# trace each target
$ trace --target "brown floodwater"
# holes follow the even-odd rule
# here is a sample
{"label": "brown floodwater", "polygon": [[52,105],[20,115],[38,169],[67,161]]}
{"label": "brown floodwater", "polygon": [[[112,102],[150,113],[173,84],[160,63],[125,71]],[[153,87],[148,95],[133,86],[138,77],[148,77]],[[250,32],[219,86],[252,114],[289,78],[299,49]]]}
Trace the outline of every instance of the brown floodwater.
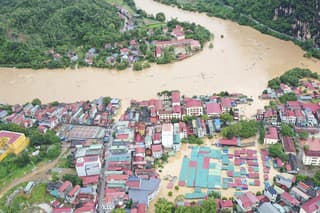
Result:
{"label": "brown floodwater", "polygon": [[102,96],[109,96],[121,98],[127,103],[131,98],[140,99],[155,97],[157,92],[167,89],[179,89],[186,95],[203,94],[209,94],[223,90],[227,90],[231,92],[242,92],[256,99],[266,85],[269,79],[293,67],[307,67],[315,71],[320,72],[320,60],[304,58],[302,50],[291,42],[283,41],[261,33],[249,27],[241,26],[230,21],[209,17],[204,14],[189,12],[157,3],[151,0],[136,0],[137,7],[154,14],[161,11],[165,13],[167,18],[177,18],[181,21],[195,22],[209,29],[215,36],[213,49],[205,47],[203,51],[183,61],[167,65],[153,65],[150,69],[139,72],[134,72],[130,70],[119,71],[103,69],[83,68],[76,70],[44,70],[12,69],[0,68],[0,102],[12,104],[17,103],[24,103],[38,97],[44,102],[59,101],[67,102],[92,99]]}

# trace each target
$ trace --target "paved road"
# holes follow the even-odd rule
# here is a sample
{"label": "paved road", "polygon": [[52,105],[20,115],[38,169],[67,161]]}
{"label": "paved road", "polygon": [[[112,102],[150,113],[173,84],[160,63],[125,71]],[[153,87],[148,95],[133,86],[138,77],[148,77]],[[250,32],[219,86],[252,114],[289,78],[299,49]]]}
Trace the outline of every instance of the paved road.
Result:
{"label": "paved road", "polygon": [[44,181],[42,180],[47,180],[52,176],[49,174],[47,174],[47,171],[55,167],[57,164],[59,160],[69,149],[68,150],[69,145],[62,145],[62,149],[61,153],[58,157],[58,158],[49,163],[42,164],[38,166],[37,166],[36,170],[35,170],[20,178],[19,178],[12,180],[10,184],[1,189],[0,196],[0,198],[6,194],[9,190],[18,185],[24,182],[34,181],[35,180],[39,180]]}

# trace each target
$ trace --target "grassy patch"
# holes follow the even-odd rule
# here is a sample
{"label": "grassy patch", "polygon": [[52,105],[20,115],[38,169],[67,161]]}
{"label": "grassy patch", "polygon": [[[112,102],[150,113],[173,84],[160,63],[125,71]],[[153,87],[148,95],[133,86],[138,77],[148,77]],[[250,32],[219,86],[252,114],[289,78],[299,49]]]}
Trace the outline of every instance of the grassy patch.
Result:
{"label": "grassy patch", "polygon": [[45,183],[40,183],[34,187],[30,196],[28,199],[28,201],[30,204],[43,203],[48,203],[54,199],[55,198],[46,192],[46,188],[47,184]]}

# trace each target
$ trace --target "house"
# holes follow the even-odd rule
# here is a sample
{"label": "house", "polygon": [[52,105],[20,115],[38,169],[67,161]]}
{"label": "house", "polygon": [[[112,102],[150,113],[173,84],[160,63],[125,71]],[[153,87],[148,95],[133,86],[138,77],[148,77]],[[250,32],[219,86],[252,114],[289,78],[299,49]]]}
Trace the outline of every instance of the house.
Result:
{"label": "house", "polygon": [[264,194],[271,202],[275,202],[277,197],[277,193],[275,189],[274,190],[273,186],[269,186],[264,190]]}
{"label": "house", "polygon": [[221,103],[222,113],[229,113],[232,108],[232,102],[231,98],[227,97],[223,97],[222,99],[221,97]]}
{"label": "house", "polygon": [[51,213],[73,213],[73,209],[69,207],[64,207],[60,208],[53,208]]}
{"label": "house", "polygon": [[155,56],[156,58],[160,58],[162,55],[162,50],[160,46],[156,46],[155,51]]}
{"label": "house", "polygon": [[295,176],[290,174],[284,173],[280,173],[275,176],[275,183],[282,187],[285,187],[283,188],[287,189],[291,188],[292,185],[295,181]]}
{"label": "house", "polygon": [[308,138],[304,143],[303,160],[303,164],[306,165],[312,165],[319,166],[320,164],[320,139],[318,138]]}
{"label": "house", "polygon": [[215,102],[209,102],[207,103],[206,104],[206,112],[208,116],[216,117],[220,117],[222,113],[221,105]]}
{"label": "house", "polygon": [[292,137],[284,136],[282,138],[282,143],[284,150],[285,153],[288,154],[290,153],[295,155],[296,153],[295,145]]}
{"label": "house", "polygon": [[172,28],[172,32],[170,34],[178,40],[182,40],[185,39],[184,28],[182,26],[178,25],[176,25],[176,26],[173,30]]}
{"label": "house", "polygon": [[292,207],[298,206],[300,203],[300,202],[287,192],[285,192],[280,195],[282,196],[280,196],[282,201],[289,206]]}
{"label": "house", "polygon": [[318,195],[318,196],[311,199],[306,202],[302,205],[301,206],[300,211],[298,212],[303,213],[318,213],[320,208],[320,195]]}
{"label": "house", "polygon": [[255,209],[258,205],[259,201],[257,197],[251,192],[247,192],[243,194],[237,197],[236,197],[235,201],[237,202],[237,207],[239,211],[245,212],[249,212]]}
{"label": "house", "polygon": [[263,115],[264,121],[267,124],[275,125],[277,124],[278,116],[276,111],[272,109],[267,109],[264,113]]}
{"label": "house", "polygon": [[180,106],[180,92],[178,91],[172,91],[171,96],[171,98],[172,106]]}
{"label": "house", "polygon": [[59,194],[59,197],[63,199],[65,199],[67,194],[69,193],[70,190],[71,192],[72,187],[72,183],[69,181],[65,181],[60,187],[58,190]]}
{"label": "house", "polygon": [[160,184],[161,180],[156,178],[151,178],[147,179],[141,179],[140,182],[140,186],[136,188],[129,188],[129,193],[128,191],[129,199],[132,199],[133,202],[136,202],[140,204],[144,204],[147,206],[149,206],[149,202],[155,198],[158,193],[160,189]]}
{"label": "house", "polygon": [[73,203],[78,195],[80,191],[80,187],[79,185],[75,185],[77,186],[73,186],[75,187],[69,191],[66,197],[66,199],[69,203]]}
{"label": "house", "polygon": [[257,211],[260,213],[279,213],[279,210],[275,207],[269,202],[265,202],[263,203],[258,207]]}
{"label": "house", "polygon": [[186,103],[186,114],[189,116],[199,116],[203,115],[203,109],[202,104],[200,100],[196,100],[192,99],[191,100],[187,100]]}
{"label": "house", "polygon": [[85,176],[98,175],[100,172],[101,164],[100,157],[98,156],[88,156],[84,157],[81,157],[77,159],[76,164],[76,169],[78,176],[83,177],[81,176]]}
{"label": "house", "polygon": [[264,139],[264,144],[268,145],[273,144],[279,143],[278,142],[279,138],[278,137],[278,133],[276,128],[271,126],[270,126],[267,131],[267,135],[266,133]]}
{"label": "house", "polygon": [[218,144],[221,146],[240,146],[240,138],[233,137],[232,139],[223,138],[218,141]]}
{"label": "house", "polygon": [[161,144],[152,144],[151,147],[152,152],[152,156],[155,158],[161,158],[163,154],[163,149]]}
{"label": "house", "polygon": [[164,147],[165,148],[172,148],[173,146],[173,127],[172,123],[165,123],[163,124],[162,125],[162,144]]}
{"label": "house", "polygon": [[296,187],[292,187],[291,191],[290,189],[290,194],[291,194],[298,200],[304,203],[305,202],[310,199],[310,196],[305,193],[298,188]]}
{"label": "house", "polygon": [[30,141],[23,133],[14,132],[10,131],[1,130],[0,133],[0,149],[4,149],[4,150],[0,155],[0,163],[8,154],[12,153],[16,155],[17,155],[23,151],[28,145]]}
{"label": "house", "polygon": [[219,200],[219,203],[220,211],[227,211],[231,213],[233,212],[233,204],[232,200]]}

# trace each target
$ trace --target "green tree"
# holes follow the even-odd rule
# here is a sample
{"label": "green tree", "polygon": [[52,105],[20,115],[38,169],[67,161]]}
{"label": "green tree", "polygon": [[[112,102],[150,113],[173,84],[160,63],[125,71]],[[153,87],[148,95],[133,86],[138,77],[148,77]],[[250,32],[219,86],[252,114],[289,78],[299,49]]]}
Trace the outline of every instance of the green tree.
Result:
{"label": "green tree", "polygon": [[162,12],[160,12],[156,14],[156,20],[161,21],[159,22],[164,22],[166,19],[165,14]]}
{"label": "green tree", "polygon": [[37,98],[35,99],[33,99],[31,103],[33,105],[41,105],[41,100]]}
{"label": "green tree", "polygon": [[295,93],[291,92],[290,93],[286,93],[283,95],[279,97],[280,102],[282,103],[286,103],[288,101],[296,101],[297,99],[297,95],[296,97]]}
{"label": "green tree", "polygon": [[215,199],[209,198],[208,200],[204,200],[202,201],[200,206],[202,211],[200,212],[212,212],[212,213],[216,212],[216,203]]}
{"label": "green tree", "polygon": [[220,118],[221,118],[221,121],[225,123],[229,123],[233,121],[233,116],[228,113],[223,113]]}
{"label": "green tree", "polygon": [[103,100],[103,104],[107,106],[107,104],[108,106],[111,101],[111,97],[107,96],[108,97],[104,97]]}
{"label": "green tree", "polygon": [[293,127],[287,124],[281,124],[281,134],[284,136],[288,136],[293,137],[295,134]]}
{"label": "green tree", "polygon": [[281,160],[286,161],[288,160],[288,155],[284,153],[283,148],[282,150],[282,145],[280,144],[273,144],[269,146],[269,150],[268,148],[271,157],[279,157]]}
{"label": "green tree", "polygon": [[168,201],[164,198],[161,198],[156,202],[155,207],[155,213],[170,213],[174,211],[174,205],[173,203]]}
{"label": "green tree", "polygon": [[64,181],[68,180],[69,181],[74,185],[81,185],[82,183],[82,182],[81,178],[76,175],[70,174],[64,174],[62,180]]}

